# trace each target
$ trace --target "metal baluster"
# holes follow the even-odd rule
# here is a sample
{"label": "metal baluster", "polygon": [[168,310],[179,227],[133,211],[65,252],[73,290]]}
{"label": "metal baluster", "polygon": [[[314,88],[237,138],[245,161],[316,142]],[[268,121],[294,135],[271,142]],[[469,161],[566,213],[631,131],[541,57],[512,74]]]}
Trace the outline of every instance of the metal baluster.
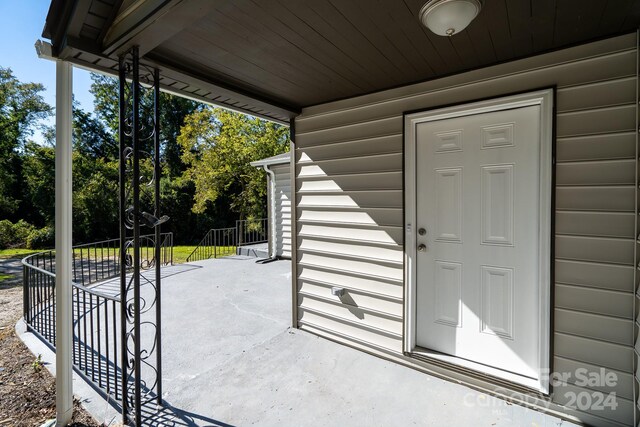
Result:
{"label": "metal baluster", "polygon": [[77,282],[77,273],[76,275],[77,268],[76,263],[75,250],[72,249],[72,265],[73,281],[76,282]]}
{"label": "metal baluster", "polygon": [[85,373],[89,372],[88,371],[87,342],[87,336],[86,338],[87,330],[87,319],[86,312],[87,314],[86,305],[86,291],[83,290],[82,294],[83,296],[83,338],[82,343],[84,355],[84,361]]}
{"label": "metal baluster", "polygon": [[50,306],[52,307],[52,316],[51,321],[53,337],[53,344],[55,348],[57,341],[56,329],[55,324],[57,318],[56,315],[57,306],[54,304],[56,291],[55,284],[55,277],[50,277],[49,275],[49,281],[53,290],[51,300]]}
{"label": "metal baluster", "polygon": [[101,328],[100,313],[101,297],[96,296],[96,306],[95,313],[96,311],[97,333],[97,344],[98,366],[98,383],[99,387],[102,387],[102,364],[101,359],[102,361],[101,344]]}
{"label": "metal baluster", "polygon": [[29,289],[30,285],[28,275],[27,277],[29,271],[26,265],[23,265],[23,316],[28,326],[29,324]]}
{"label": "metal baluster", "polygon": [[43,326],[42,311],[42,286],[41,282],[42,278],[41,279],[42,274],[38,272],[37,278],[38,300],[38,331],[42,334],[43,330],[44,330]]}
{"label": "metal baluster", "polygon": [[107,394],[111,393],[110,392],[110,376],[109,369],[110,371],[109,348],[109,327],[108,308],[109,300],[105,298],[104,305],[104,313],[105,319],[104,323],[105,327],[105,331],[104,335],[105,339],[105,351],[106,373],[106,384]]}
{"label": "metal baluster", "polygon": [[81,276],[81,281],[83,286],[85,285],[84,270],[84,266],[83,251],[81,247],[80,248],[80,258]]}
{"label": "metal baluster", "polygon": [[[95,329],[94,331],[93,308],[93,294],[89,293],[90,301],[90,314],[89,318],[90,324],[90,337],[91,349],[90,353],[92,358],[91,365],[91,377],[93,382],[95,382],[95,352],[94,337]],[[88,314],[85,310],[85,316]]]}
{"label": "metal baluster", "polygon": [[76,287],[76,318],[78,329],[77,337],[78,355],[78,363],[80,367],[85,366],[82,362],[82,355],[80,346],[81,344],[81,330],[80,307],[80,290]]}
{"label": "metal baluster", "polygon": [[[117,344],[118,332],[116,318],[116,304],[114,301],[112,304],[112,312],[113,332],[114,338],[113,349],[114,371],[114,381],[115,399],[117,400],[119,397],[118,390],[119,392],[118,381],[119,377],[118,372],[118,348]],[[125,304],[121,299],[120,304]]]}
{"label": "metal baluster", "polygon": [[75,315],[75,308],[77,304],[77,288],[74,286],[72,290],[72,329],[73,333],[72,340],[72,359],[74,365],[78,365],[76,347],[76,330],[77,319],[78,318],[74,319]]}
{"label": "metal baluster", "polygon": [[102,279],[106,278],[105,277],[104,270],[105,257],[104,259],[104,244],[102,244],[100,245],[101,253],[101,269]]}

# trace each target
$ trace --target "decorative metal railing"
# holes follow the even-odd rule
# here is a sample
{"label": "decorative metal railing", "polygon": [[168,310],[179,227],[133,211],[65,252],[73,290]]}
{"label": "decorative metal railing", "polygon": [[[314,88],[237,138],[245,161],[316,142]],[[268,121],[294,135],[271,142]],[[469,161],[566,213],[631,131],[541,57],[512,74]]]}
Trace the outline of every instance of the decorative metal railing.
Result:
{"label": "decorative metal railing", "polygon": [[[122,412],[124,424],[143,425],[143,406],[153,402],[158,406],[162,406],[161,276],[158,262],[153,266],[145,266],[142,260],[144,250],[139,239],[146,227],[155,230],[153,242],[157,259],[161,258],[160,253],[161,225],[169,219],[166,215],[161,215],[160,194],[161,160],[160,139],[160,74],[159,69],[141,63],[138,46],[133,46],[119,57],[119,146],[120,154],[119,171],[120,191],[119,202],[121,255],[131,252],[131,258],[122,257],[121,262],[133,267],[126,275],[122,269],[120,276],[120,292],[122,296],[121,313],[122,321],[121,338],[124,348],[122,352]],[[144,285],[146,293],[141,292]]]}
{"label": "decorative metal railing", "polygon": [[236,253],[236,228],[222,228],[220,229],[210,229],[203,238],[198,245],[187,258],[187,262],[198,261],[211,258],[215,258],[232,255]]}
{"label": "decorative metal railing", "polygon": [[[119,277],[120,269],[119,238],[74,247],[72,295],[73,342],[72,357],[75,370],[86,380],[92,383],[105,394],[116,400],[122,400],[121,359],[122,355],[121,322],[121,299],[118,282],[112,279]],[[23,309],[25,322],[30,330],[55,349],[56,345],[55,264],[55,251],[46,251],[23,258]],[[173,233],[162,233],[161,240],[160,265],[170,265],[173,261]],[[141,261],[149,268],[155,264],[154,253],[149,241],[155,235],[145,235],[140,237]]]}
{"label": "decorative metal railing", "polygon": [[228,256],[236,254],[239,247],[254,244],[268,242],[268,219],[264,218],[255,220],[236,220],[235,227],[215,229],[210,229],[192,252],[187,258],[187,262],[197,261]]}
{"label": "decorative metal railing", "polygon": [[[120,269],[120,239],[111,239],[98,242],[74,246],[73,255],[73,281],[84,286],[118,276]],[[154,234],[140,236],[141,264],[143,269],[148,267],[154,258]],[[173,233],[163,233],[160,240],[161,248],[160,265],[172,264],[173,255]]]}
{"label": "decorative metal railing", "polygon": [[268,237],[269,225],[268,218],[261,218],[263,219],[249,220],[236,220],[236,229],[238,246],[242,246],[247,245],[268,242]]}

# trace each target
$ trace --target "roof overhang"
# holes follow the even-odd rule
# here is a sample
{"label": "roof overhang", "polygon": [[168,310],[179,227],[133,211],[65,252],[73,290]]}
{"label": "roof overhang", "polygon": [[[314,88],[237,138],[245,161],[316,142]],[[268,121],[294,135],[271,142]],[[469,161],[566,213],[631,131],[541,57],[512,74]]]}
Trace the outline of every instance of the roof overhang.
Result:
{"label": "roof overhang", "polygon": [[425,0],[380,0],[374,4],[356,0],[317,0],[310,2],[291,0],[257,2],[239,0],[52,0],[43,36],[51,41],[51,56],[97,72],[117,75],[118,57],[135,45],[139,47],[142,63],[160,69],[162,90],[182,96],[286,124],[305,107],[427,80],[634,31],[640,23],[640,0],[618,0],[611,2],[584,0],[575,8],[575,3],[556,0],[485,0],[482,12],[467,29],[450,38],[436,36],[419,23],[418,13]]}
{"label": "roof overhang", "polygon": [[255,167],[272,166],[272,165],[287,164],[291,162],[290,152],[285,153],[271,157],[252,162],[250,162],[250,165]]}

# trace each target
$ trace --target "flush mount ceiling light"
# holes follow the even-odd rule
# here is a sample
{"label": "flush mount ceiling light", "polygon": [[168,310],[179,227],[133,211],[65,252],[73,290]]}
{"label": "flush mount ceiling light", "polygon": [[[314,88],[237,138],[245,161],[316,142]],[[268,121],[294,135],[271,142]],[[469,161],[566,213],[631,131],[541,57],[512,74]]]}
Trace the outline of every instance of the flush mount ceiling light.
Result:
{"label": "flush mount ceiling light", "polygon": [[434,33],[441,36],[451,36],[464,30],[479,13],[481,9],[482,4],[480,0],[429,0],[421,9],[419,13],[419,18],[422,23]]}

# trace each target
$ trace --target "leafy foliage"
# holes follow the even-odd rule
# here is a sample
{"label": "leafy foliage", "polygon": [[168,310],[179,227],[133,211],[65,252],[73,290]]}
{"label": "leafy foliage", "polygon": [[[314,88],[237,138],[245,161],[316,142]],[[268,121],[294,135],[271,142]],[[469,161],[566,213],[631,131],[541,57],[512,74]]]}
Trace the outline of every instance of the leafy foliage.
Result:
{"label": "leafy foliage", "polygon": [[73,180],[74,184],[73,197],[73,230],[75,242],[88,242],[112,238],[119,235],[119,184],[118,161],[101,158],[93,159],[75,151],[73,155]]}
{"label": "leafy foliage", "polygon": [[[160,118],[161,122],[160,133],[161,149],[166,167],[166,172],[171,178],[181,176],[185,169],[185,165],[181,162],[181,149],[177,142],[177,138],[187,116],[204,108],[203,104],[187,99],[160,92]],[[119,107],[118,92],[119,88],[117,79],[99,74],[91,74],[92,82],[91,91],[94,96],[94,106],[97,119],[113,138],[118,135],[118,121]],[[151,91],[143,91],[142,96],[151,96]]]}
{"label": "leafy foliage", "polygon": [[[288,129],[254,118],[220,109],[212,109],[197,102],[162,93],[160,103],[161,129],[161,211],[172,219],[162,227],[162,232],[173,231],[175,243],[197,243],[208,229],[229,226],[237,219],[261,217],[265,215],[266,188],[264,171],[251,166],[249,162],[288,151]],[[55,191],[55,128],[42,128],[41,120],[50,115],[53,109],[44,102],[41,94],[44,88],[38,83],[20,83],[9,69],[0,68],[0,248],[19,246],[40,248],[53,246]],[[74,103],[73,116],[73,231],[75,244],[117,237],[119,233],[118,130],[118,80],[110,77],[92,75],[91,91],[94,96],[94,113],[88,113]],[[44,143],[30,142],[29,137],[40,127],[45,137]],[[140,165],[147,173],[151,166],[147,161]],[[149,91],[143,91],[143,96],[149,96]]]}
{"label": "leafy foliage", "polygon": [[39,124],[39,120],[46,118],[51,112],[51,107],[44,102],[41,93],[45,88],[39,83],[21,83],[13,74],[10,68],[0,68],[0,172],[0,218],[18,219],[25,210],[21,209],[21,191],[20,193],[22,171],[21,152],[28,138]]}
{"label": "leafy foliage", "polygon": [[119,148],[116,136],[107,129],[102,121],[96,117],[82,110],[76,105],[73,112],[73,138],[75,151],[85,156],[91,157],[95,159],[105,158],[114,160],[118,159]]}
{"label": "leafy foliage", "polygon": [[229,201],[230,210],[241,219],[250,218],[259,218],[266,215],[265,205],[266,189],[264,172],[250,165],[250,162],[289,151],[288,129],[279,125],[241,114],[217,108],[200,110],[188,116],[178,139],[183,151],[182,160],[188,167],[182,177],[195,183],[194,203],[192,210],[197,213],[203,213],[221,198]]}
{"label": "leafy foliage", "polygon": [[0,248],[4,248],[18,246],[22,246],[31,249],[41,249],[51,247],[54,242],[54,232],[53,228],[49,226],[39,229],[23,220],[18,221],[14,224],[7,220],[0,220]]}
{"label": "leafy foliage", "polygon": [[50,146],[42,146],[30,141],[25,147],[23,159],[23,179],[24,185],[23,192],[23,196],[29,203],[32,207],[32,215],[28,218],[30,222],[41,224],[54,224],[55,188],[55,149]]}

